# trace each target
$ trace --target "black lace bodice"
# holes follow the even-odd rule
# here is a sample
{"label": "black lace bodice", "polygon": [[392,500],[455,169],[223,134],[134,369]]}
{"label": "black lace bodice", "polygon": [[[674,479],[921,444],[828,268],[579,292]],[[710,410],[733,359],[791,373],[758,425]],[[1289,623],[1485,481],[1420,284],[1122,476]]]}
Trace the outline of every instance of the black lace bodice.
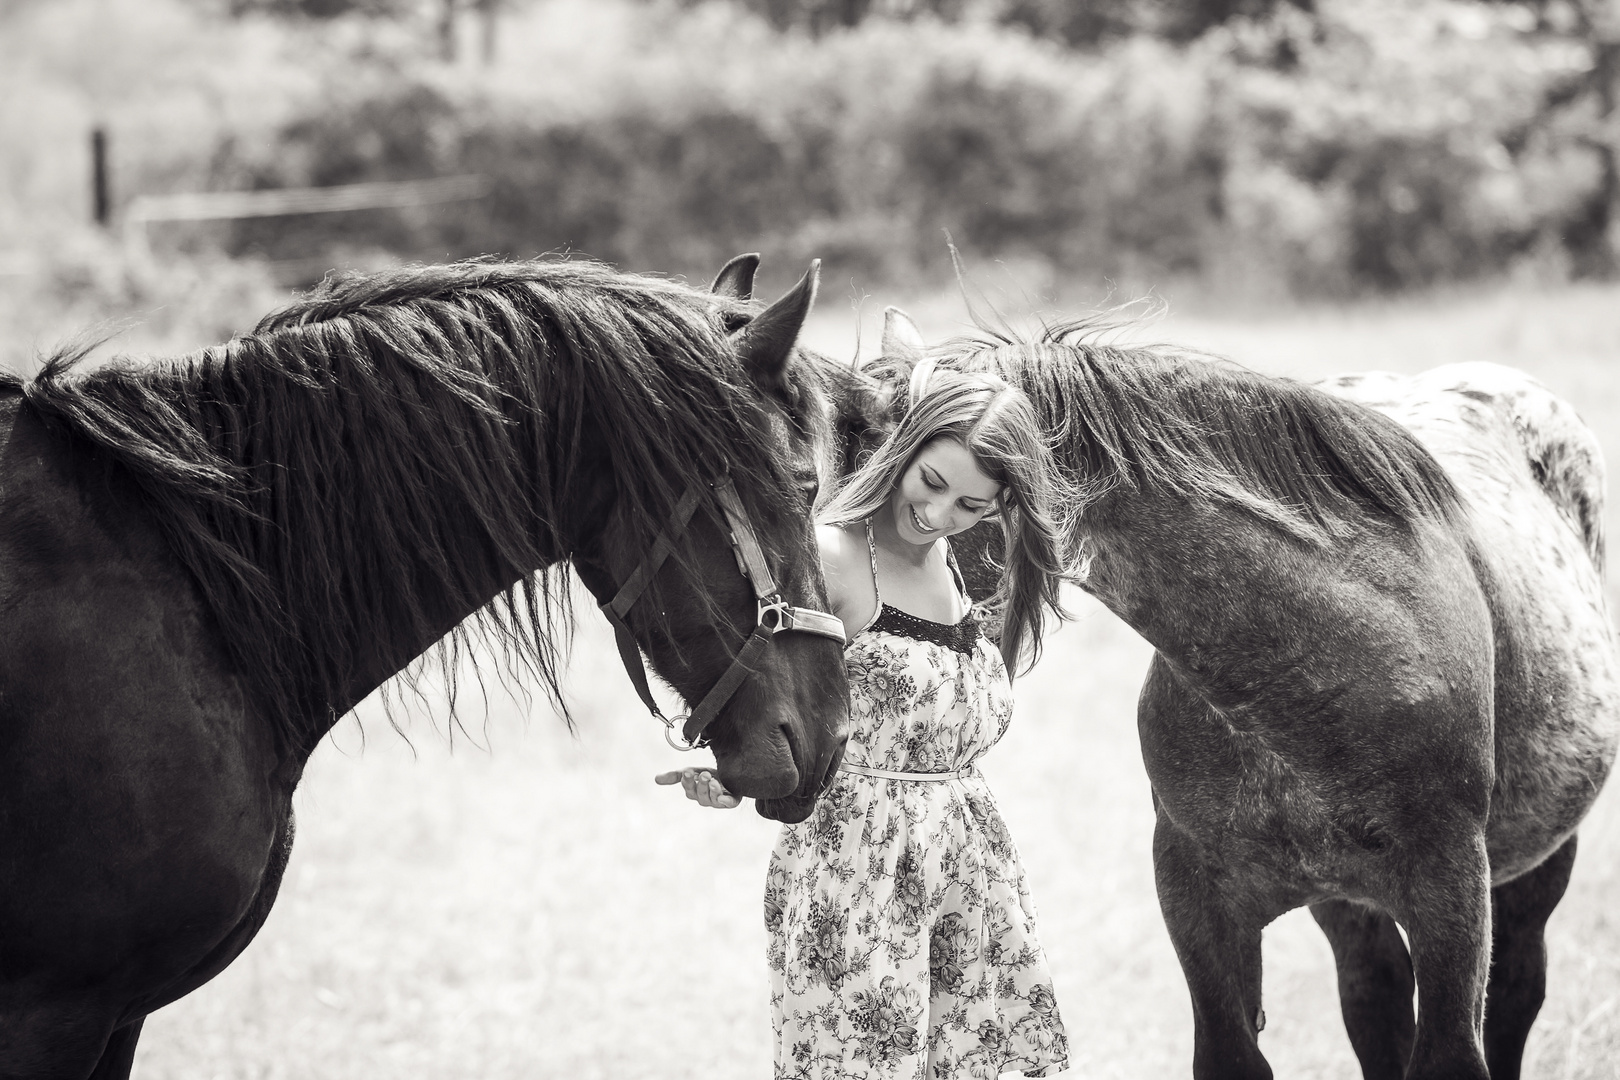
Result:
{"label": "black lace bodice", "polygon": [[867,628],[873,631],[889,633],[946,647],[964,655],[971,655],[981,634],[977,608],[971,609],[959,622],[952,624],[936,622],[916,616],[882,603],[877,617]]}

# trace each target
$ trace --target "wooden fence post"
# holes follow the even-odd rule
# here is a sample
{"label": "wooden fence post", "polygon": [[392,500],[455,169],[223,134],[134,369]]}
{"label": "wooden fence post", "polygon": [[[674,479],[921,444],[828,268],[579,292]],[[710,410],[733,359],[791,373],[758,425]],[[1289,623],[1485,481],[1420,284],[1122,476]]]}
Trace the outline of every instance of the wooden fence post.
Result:
{"label": "wooden fence post", "polygon": [[105,227],[110,223],[110,199],[107,156],[107,138],[105,129],[98,124],[91,130],[91,138],[93,213],[96,224]]}
{"label": "wooden fence post", "polygon": [[446,63],[453,63],[457,58],[456,18],[457,0],[441,0],[441,4],[438,30],[441,60]]}
{"label": "wooden fence post", "polygon": [[484,66],[491,66],[495,62],[497,53],[498,17],[500,0],[475,0],[475,6],[481,17],[481,58]]}

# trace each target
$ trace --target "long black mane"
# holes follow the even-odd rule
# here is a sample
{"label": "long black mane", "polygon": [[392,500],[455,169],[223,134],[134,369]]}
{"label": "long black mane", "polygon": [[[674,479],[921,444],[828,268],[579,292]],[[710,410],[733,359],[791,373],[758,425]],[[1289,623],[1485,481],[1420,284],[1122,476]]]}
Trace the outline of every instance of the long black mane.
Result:
{"label": "long black mane", "polygon": [[[571,551],[570,516],[612,484],[620,520],[640,523],[650,539],[688,486],[708,482],[729,461],[751,464],[732,473],[745,504],[778,519],[793,512],[791,485],[781,473],[754,389],[723,332],[729,302],[667,280],[622,274],[588,261],[467,262],[331,281],[228,343],[175,359],[83,364],[81,355],[56,355],[24,389],[31,408],[104,452],[133,477],[219,623],[231,655],[285,729],[286,742],[307,748],[331,725],[335,703],[345,702],[357,642],[382,633],[437,638],[444,610],[471,610],[479,601],[467,540],[475,536],[513,573],[555,563]],[[558,653],[570,627],[563,577],[528,576],[480,612],[479,623],[557,699]],[[588,461],[580,433],[588,427],[603,436]],[[466,643],[466,629],[448,639],[452,653]]]}
{"label": "long black mane", "polygon": [[946,363],[997,372],[1030,395],[1077,487],[1093,499],[1115,488],[1233,504],[1310,544],[1356,533],[1371,513],[1408,526],[1421,519],[1457,521],[1460,497],[1440,465],[1406,430],[1380,414],[1291,379],[1263,375],[1213,356],[1168,346],[1121,347],[1098,340],[1117,327],[1089,320],[1050,326],[1034,341],[1021,341],[1001,331],[939,347]]}

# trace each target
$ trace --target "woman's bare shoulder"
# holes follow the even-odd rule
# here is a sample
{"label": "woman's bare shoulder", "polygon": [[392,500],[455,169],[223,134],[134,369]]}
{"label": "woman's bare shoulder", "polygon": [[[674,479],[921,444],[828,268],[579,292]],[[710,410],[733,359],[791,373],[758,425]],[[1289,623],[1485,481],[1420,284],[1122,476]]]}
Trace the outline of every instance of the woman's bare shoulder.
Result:
{"label": "woman's bare shoulder", "polygon": [[857,523],[840,525],[822,524],[815,527],[821,564],[830,603],[835,613],[848,622],[848,616],[856,613],[850,609],[864,607],[863,601],[872,594],[871,575],[864,525]]}
{"label": "woman's bare shoulder", "polygon": [[850,568],[865,567],[868,563],[866,537],[863,523],[858,522],[851,524],[817,524],[816,536],[824,573],[844,577]]}

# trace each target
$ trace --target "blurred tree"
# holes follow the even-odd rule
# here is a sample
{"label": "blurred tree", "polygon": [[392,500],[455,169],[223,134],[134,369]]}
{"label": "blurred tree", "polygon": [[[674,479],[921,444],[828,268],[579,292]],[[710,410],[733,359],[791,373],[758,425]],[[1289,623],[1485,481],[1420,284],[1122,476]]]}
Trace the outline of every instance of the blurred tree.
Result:
{"label": "blurred tree", "polygon": [[1563,74],[1548,83],[1539,109],[1509,142],[1512,149],[1521,149],[1537,140],[1573,146],[1596,160],[1597,181],[1564,224],[1563,239],[1576,276],[1609,278],[1620,275],[1620,109],[1620,0],[1506,0],[1506,5],[1526,12],[1527,35],[1562,42],[1583,53],[1581,62],[1568,66]]}
{"label": "blurred tree", "polygon": [[[285,18],[328,19],[351,15],[396,19],[426,17],[432,24],[436,52],[444,62],[454,62],[458,52],[458,16],[463,9],[472,9],[480,19],[480,55],[485,64],[492,63],[495,57],[500,13],[506,5],[504,0],[192,0],[218,9],[222,5],[230,15],[263,14]],[[38,0],[0,0],[0,16],[6,11],[4,5],[34,2]]]}
{"label": "blurred tree", "polygon": [[486,66],[494,63],[497,51],[499,17],[503,4],[503,0],[473,0],[473,5],[480,18],[481,59]]}
{"label": "blurred tree", "polygon": [[355,14],[383,17],[401,17],[415,14],[421,7],[419,0],[228,0],[228,10],[233,16],[256,13],[285,17],[299,17],[323,19]]}
{"label": "blurred tree", "polygon": [[[282,128],[273,154],[258,163],[219,161],[221,171],[241,168],[250,189],[330,186],[367,181],[413,179],[446,174],[454,165],[460,115],[446,95],[424,84],[411,83],[361,96],[337,98]],[[239,219],[231,225],[227,249],[233,253],[255,252],[279,259],[306,259],[338,246],[379,248],[421,255],[419,231],[410,213],[387,209],[359,211],[337,215],[306,215]]]}
{"label": "blurred tree", "polygon": [[1190,41],[1236,17],[1262,19],[1287,6],[1309,13],[1315,10],[1316,0],[1084,0],[995,0],[994,6],[998,22],[1025,27],[1037,36],[1060,40],[1072,46],[1094,45],[1110,39],[1144,33],[1178,42]]}
{"label": "blurred tree", "polygon": [[953,22],[971,16],[1025,28],[1035,36],[1058,40],[1072,46],[1091,46],[1111,39],[1145,33],[1175,41],[1189,41],[1235,17],[1263,18],[1282,6],[1314,11],[1315,0],[734,0],[739,6],[759,14],[779,28],[801,28],[817,35],[839,27],[854,27],[869,17],[910,18],[926,15]]}
{"label": "blurred tree", "polygon": [[[906,18],[927,14],[953,21],[974,5],[968,0],[732,0],[736,5],[761,16],[780,29],[799,28],[818,35],[837,28],[850,28],[858,25],[870,16]],[[684,0],[689,6],[705,0]]]}
{"label": "blurred tree", "polygon": [[447,63],[453,63],[457,55],[456,18],[458,5],[457,0],[437,0],[438,8],[436,23],[440,59]]}
{"label": "blurred tree", "polygon": [[1094,44],[1112,38],[1128,36],[1136,31],[1141,20],[1142,0],[1096,0],[1090,3],[1073,3],[1066,0],[1004,0],[998,15],[999,20],[1010,25],[1022,26],[1038,37],[1057,39],[1071,45]]}

